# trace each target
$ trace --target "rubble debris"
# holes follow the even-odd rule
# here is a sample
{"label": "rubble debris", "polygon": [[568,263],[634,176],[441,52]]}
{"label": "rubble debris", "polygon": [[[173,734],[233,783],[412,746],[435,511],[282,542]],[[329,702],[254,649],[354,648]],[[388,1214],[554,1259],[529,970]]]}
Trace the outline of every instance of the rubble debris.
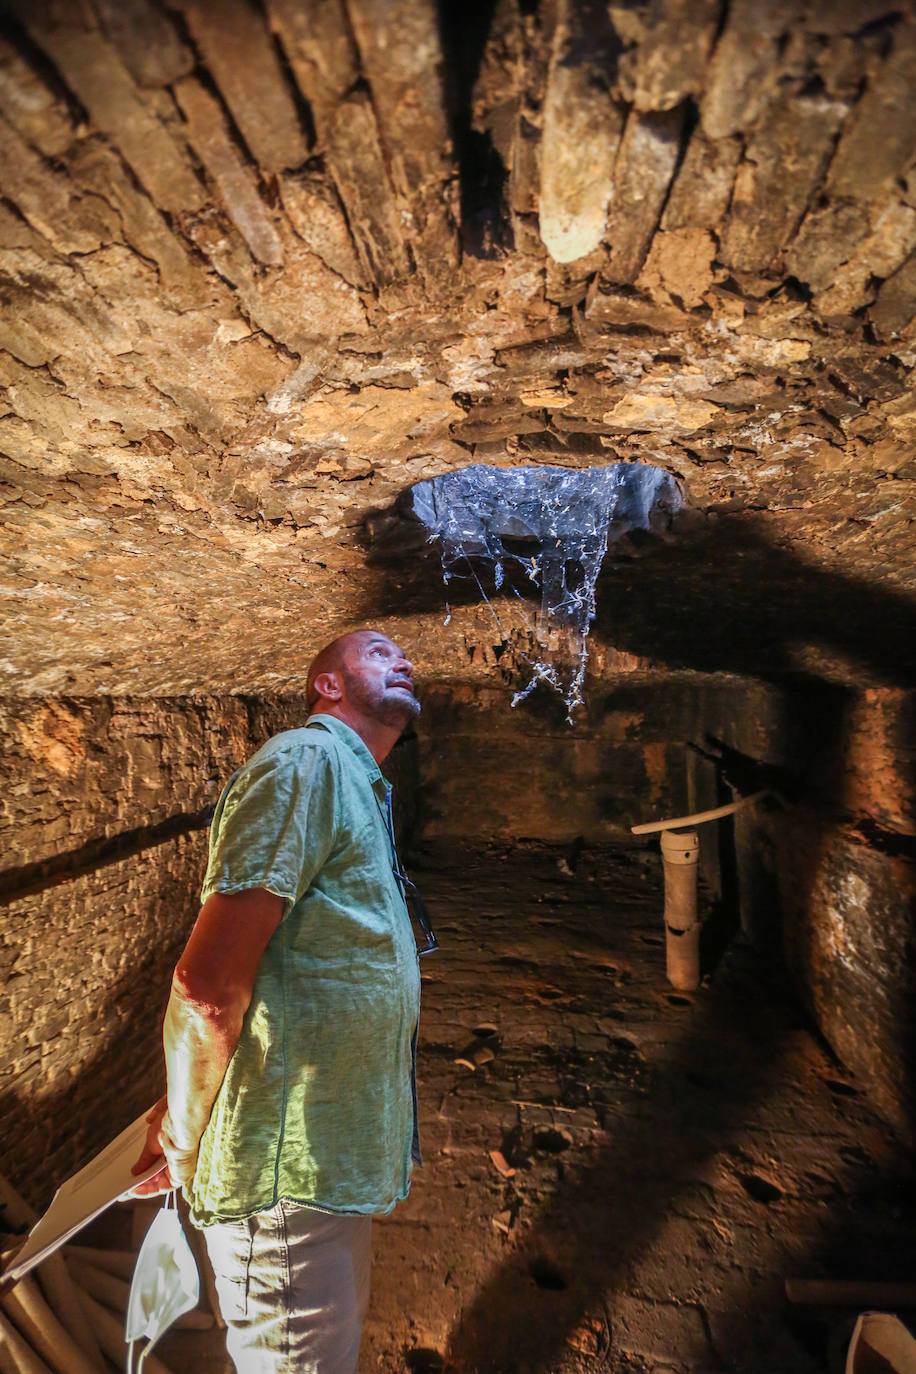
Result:
{"label": "rubble debris", "polygon": [[513,1166],[509,1164],[502,1152],[499,1150],[495,1149],[488,1152],[490,1158],[494,1166],[501,1175],[506,1178],[514,1177],[516,1170]]}

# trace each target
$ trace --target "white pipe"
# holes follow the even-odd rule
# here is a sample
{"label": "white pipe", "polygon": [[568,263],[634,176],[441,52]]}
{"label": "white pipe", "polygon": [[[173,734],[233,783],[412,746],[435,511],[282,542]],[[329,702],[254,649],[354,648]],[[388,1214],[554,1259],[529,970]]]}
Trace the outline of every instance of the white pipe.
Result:
{"label": "white pipe", "polygon": [[631,834],[646,834],[692,826],[702,823],[722,818],[750,805],[768,794],[769,789],[764,789],[730,804],[695,814],[667,820],[639,824],[631,827]]}
{"label": "white pipe", "polygon": [[698,837],[696,831],[686,831],[679,834],[663,833],[661,841],[664,877],[664,915],[666,930],[666,969],[668,980],[674,988],[684,990],[697,989],[700,981],[700,923],[698,917],[697,887],[698,867]]}

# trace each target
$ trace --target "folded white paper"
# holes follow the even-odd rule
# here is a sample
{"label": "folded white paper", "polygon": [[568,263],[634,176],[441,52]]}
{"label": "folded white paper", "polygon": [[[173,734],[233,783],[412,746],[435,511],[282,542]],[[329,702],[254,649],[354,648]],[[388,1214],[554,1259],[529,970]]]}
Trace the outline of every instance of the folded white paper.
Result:
{"label": "folded white paper", "polygon": [[164,1166],[161,1158],[136,1176],[130,1171],[142,1153],[148,1128],[146,1111],[123,1131],[81,1170],[58,1188],[48,1209],[32,1228],[24,1244],[0,1278],[0,1282],[16,1281],[58,1248],[110,1205],[140,1183],[150,1178]]}

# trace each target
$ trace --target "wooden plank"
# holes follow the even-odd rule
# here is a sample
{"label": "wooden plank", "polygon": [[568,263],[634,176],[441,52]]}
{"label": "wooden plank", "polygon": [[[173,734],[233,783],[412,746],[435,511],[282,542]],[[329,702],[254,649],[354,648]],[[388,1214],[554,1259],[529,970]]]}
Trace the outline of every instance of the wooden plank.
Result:
{"label": "wooden plank", "polygon": [[603,240],[613,182],[615,161],[624,121],[623,108],[613,99],[608,80],[616,53],[616,39],[603,12],[578,6],[571,0],[561,0],[554,34],[543,109],[540,169],[539,228],[541,239],[556,262],[573,262],[592,252]]}
{"label": "wooden plank", "polygon": [[866,201],[872,200],[886,181],[905,172],[916,156],[916,20],[900,23],[895,35],[891,52],[872,78],[854,109],[844,130],[829,170],[827,188],[831,195]]}
{"label": "wooden plank", "polygon": [[302,165],[309,153],[297,111],[263,17],[246,0],[187,0],[184,18],[254,159],[267,174]]}
{"label": "wooden plank", "polygon": [[196,78],[188,77],[174,85],[174,93],[188,123],[190,139],[208,174],[213,180],[230,215],[243,237],[253,257],[267,266],[281,266],[283,262],[282,245],[260,197],[256,181],[230,137],[220,105]]}
{"label": "wooden plank", "polygon": [[916,208],[894,195],[876,216],[873,230],[840,267],[829,289],[815,299],[817,306],[823,313],[849,315],[871,300],[874,281],[893,277],[916,247]]}
{"label": "wooden plank", "polygon": [[388,179],[371,101],[363,92],[357,92],[338,106],[328,131],[329,160],[333,176],[347,211],[350,227],[358,253],[372,276],[382,285],[407,275],[410,265],[400,219]]}
{"label": "wooden plank", "polygon": [[770,267],[795,233],[805,209],[823,179],[837,133],[848,110],[847,104],[820,96],[804,96],[794,89],[784,89],[766,113],[746,149],[745,158],[737,171],[730,212],[720,247],[720,260],[740,270],[762,271]]}
{"label": "wooden plank", "polygon": [[158,87],[169,85],[192,71],[196,60],[192,51],[179,35],[171,18],[150,0],[95,0],[95,7],[99,14],[105,34],[117,48],[130,74],[141,87]]}
{"label": "wooden plank", "polygon": [[610,250],[606,273],[610,280],[628,283],[635,281],[646,257],[677,162],[683,121],[683,109],[661,112],[631,113],[625,128],[616,164],[611,206],[606,232]]}
{"label": "wooden plank", "polygon": [[452,168],[447,153],[449,131],[439,70],[443,60],[434,5],[428,0],[348,0],[348,8],[364,70],[374,94],[383,143],[391,155],[395,190],[409,198],[431,178],[435,179]]}
{"label": "wooden plank", "polygon": [[41,7],[30,7],[27,0],[12,0],[17,13],[37,44],[44,50],[97,126],[123,154],[134,173],[159,207],[172,212],[199,210],[204,200],[202,188],[193,170],[185,148],[176,141],[137,88],[116,49],[101,34],[74,26],[62,27],[43,22]]}
{"label": "wooden plank", "polygon": [[700,107],[702,130],[713,139],[727,137],[751,127],[770,99],[778,80],[778,40],[794,25],[799,26],[803,15],[803,0],[731,0],[726,23],[708,67],[705,90]]}
{"label": "wooden plank", "polygon": [[[359,58],[341,0],[270,0],[269,17],[281,40],[299,88],[310,104],[319,140],[347,218],[357,256],[365,276],[383,286],[407,274],[410,268],[401,222],[380,141],[378,128],[369,96],[355,88],[360,73]],[[298,233],[294,208],[286,207]]]}
{"label": "wooden plank", "polygon": [[[820,245],[819,257],[808,257],[794,246],[787,258],[789,270],[813,288],[816,307],[822,314],[847,316],[875,299],[878,281],[891,277],[916,247],[916,208],[906,203],[895,189],[884,201],[870,208],[871,224],[866,216],[865,207],[845,202],[820,213],[829,217],[835,232]],[[850,232],[842,233],[843,225],[849,225]],[[813,237],[807,234],[806,241],[810,245]]]}
{"label": "wooden plank", "polygon": [[867,207],[853,202],[842,201],[818,205],[807,213],[796,237],[787,252],[785,262],[788,272],[817,293],[827,290],[832,284],[838,267],[867,235],[870,227],[870,219]]}
{"label": "wooden plank", "polygon": [[636,40],[634,47],[622,57],[620,65],[621,93],[641,111],[670,109],[689,96],[695,96],[701,91],[707,62],[717,27],[720,8],[719,0],[652,0],[639,12],[624,13],[622,17],[631,22]]}
{"label": "wooden plank", "polygon": [[417,260],[424,273],[444,282],[458,264],[457,229],[446,201],[455,171],[441,77],[443,58],[439,38],[437,14],[433,0],[348,0],[347,7],[363,68],[369,82],[393,184]]}
{"label": "wooden plank", "polygon": [[171,303],[183,309],[206,304],[218,293],[203,266],[192,259],[183,240],[173,233],[162,215],[147,195],[139,189],[116,152],[97,140],[86,140],[68,160],[68,171],[75,186],[83,188],[104,199],[118,214],[125,240],[143,257],[157,264],[163,289]]}
{"label": "wooden plank", "polygon": [[726,214],[731,196],[735,174],[742,150],[741,140],[737,137],[712,140],[706,137],[698,127],[690,139],[684,158],[676,174],[661,220],[661,226],[665,231],[694,227],[715,230]]}
{"label": "wooden plank", "polygon": [[65,104],[57,99],[10,42],[0,36],[0,111],[25,139],[47,157],[59,157],[75,140],[75,128]]}
{"label": "wooden plank", "polygon": [[279,34],[283,48],[300,88],[310,103],[313,117],[320,135],[326,127],[336,106],[354,86],[360,74],[358,56],[342,0],[268,0],[268,13],[272,28]]}
{"label": "wooden plank", "polygon": [[[542,246],[539,230],[539,210],[541,198],[540,169],[544,103],[541,93],[546,93],[552,47],[551,36],[545,25],[533,29],[528,27],[523,30],[518,59],[519,105],[507,161],[509,176],[507,194],[516,249],[521,254],[540,254]],[[540,106],[540,117],[535,113]]]}
{"label": "wooden plank", "polygon": [[21,137],[17,131],[0,116],[0,138],[3,148],[3,193],[17,208],[30,225],[63,254],[92,252],[116,233],[110,209],[99,201],[95,216],[91,200],[80,207],[65,173],[51,168]]}

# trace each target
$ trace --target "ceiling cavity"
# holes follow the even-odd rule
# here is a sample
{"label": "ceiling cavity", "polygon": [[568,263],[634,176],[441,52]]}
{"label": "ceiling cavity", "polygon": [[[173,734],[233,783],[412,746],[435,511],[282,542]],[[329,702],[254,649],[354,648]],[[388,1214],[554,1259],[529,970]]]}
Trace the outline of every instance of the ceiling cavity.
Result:
{"label": "ceiling cavity", "polygon": [[509,594],[524,601],[526,592],[539,597],[539,609],[529,628],[538,656],[520,655],[531,671],[527,684],[513,695],[512,706],[527,697],[540,681],[563,695],[570,721],[575,708],[581,704],[587,656],[586,640],[596,607],[596,584],[608,545],[634,532],[666,534],[683,503],[679,482],[662,468],[642,463],[619,463],[579,469],[545,466],[506,469],[478,463],[416,484],[410,491],[410,510],[438,544],[445,585],[454,577],[471,578],[492,612],[503,643],[509,642],[493,597]]}

